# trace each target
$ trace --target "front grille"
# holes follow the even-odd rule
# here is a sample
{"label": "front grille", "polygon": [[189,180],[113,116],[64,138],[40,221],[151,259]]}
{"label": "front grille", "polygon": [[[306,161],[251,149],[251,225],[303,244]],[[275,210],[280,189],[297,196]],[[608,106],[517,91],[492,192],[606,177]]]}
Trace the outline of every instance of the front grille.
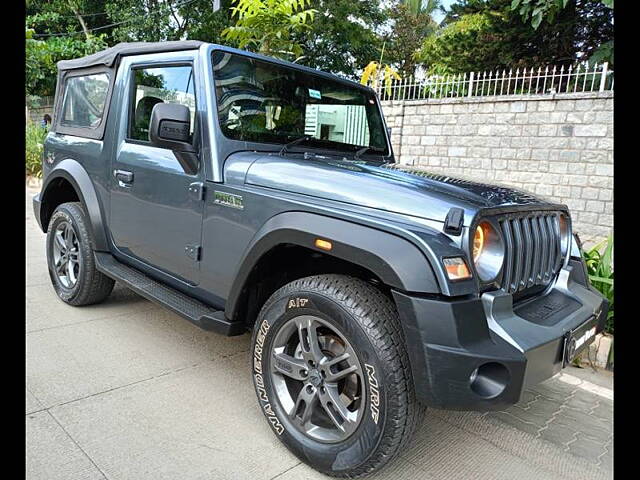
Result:
{"label": "front grille", "polygon": [[516,293],[535,286],[549,284],[561,268],[563,261],[560,244],[559,217],[559,212],[532,212],[505,216],[498,219],[505,243],[506,253],[502,278],[501,288],[508,293]]}

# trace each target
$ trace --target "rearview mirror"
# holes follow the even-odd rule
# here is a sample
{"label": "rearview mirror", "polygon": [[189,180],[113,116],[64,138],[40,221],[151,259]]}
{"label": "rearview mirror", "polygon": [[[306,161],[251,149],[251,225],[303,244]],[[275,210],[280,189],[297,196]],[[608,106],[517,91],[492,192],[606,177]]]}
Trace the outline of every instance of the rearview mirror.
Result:
{"label": "rearview mirror", "polygon": [[180,164],[186,173],[191,174],[197,173],[198,167],[198,160],[195,149],[190,142],[190,112],[187,106],[178,104],[162,103],[157,103],[152,110],[149,131],[149,139],[152,145],[158,147],[172,150]]}

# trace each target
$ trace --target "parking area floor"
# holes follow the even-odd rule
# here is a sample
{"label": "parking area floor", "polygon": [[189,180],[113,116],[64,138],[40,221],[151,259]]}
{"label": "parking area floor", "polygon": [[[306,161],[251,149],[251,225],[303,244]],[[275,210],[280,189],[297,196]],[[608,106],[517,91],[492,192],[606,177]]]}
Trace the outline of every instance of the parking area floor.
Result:
{"label": "parking area floor", "polygon": [[[300,463],[275,437],[257,406],[249,368],[249,335],[227,338],[200,329],[118,285],[103,304],[75,309],[58,300],[51,286],[46,267],[44,234],[38,230],[31,208],[32,189],[27,191],[26,219],[27,255],[27,390],[26,394],[27,480],[88,479],[131,480],[272,479],[287,480],[328,478]],[[608,373],[572,368],[526,392],[520,403],[501,412],[481,413],[429,410],[410,448],[389,467],[371,478],[379,479],[489,479],[524,479],[612,479],[613,407],[612,376]]]}

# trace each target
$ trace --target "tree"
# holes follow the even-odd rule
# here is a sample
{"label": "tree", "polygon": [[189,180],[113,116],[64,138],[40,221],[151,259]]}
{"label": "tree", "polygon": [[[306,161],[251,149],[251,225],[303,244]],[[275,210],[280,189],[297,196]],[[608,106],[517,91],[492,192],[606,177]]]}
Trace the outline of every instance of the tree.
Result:
{"label": "tree", "polygon": [[436,32],[439,24],[432,18],[433,13],[440,8],[440,2],[433,0],[428,1],[407,1],[396,4],[389,9],[388,14],[390,23],[388,32],[383,38],[386,46],[385,55],[385,60],[396,66],[403,76],[409,76],[415,73],[417,63],[416,54],[420,49],[425,39]]}
{"label": "tree", "polygon": [[561,10],[567,6],[568,0],[513,0],[511,6],[511,10],[518,12],[524,22],[530,21],[533,28],[537,29],[544,18],[550,24],[553,22],[556,16]]}
{"label": "tree", "polygon": [[560,65],[569,65],[588,58],[603,44],[613,39],[612,11],[599,0],[569,0],[566,6],[555,13],[553,22],[540,22],[537,28],[523,21],[519,11],[512,10],[511,6],[515,0],[462,0],[453,6],[445,19],[446,25],[435,37],[426,39],[418,57],[433,71],[458,73],[473,70],[478,71],[494,69],[531,67],[549,64]]}
{"label": "tree", "polygon": [[252,49],[264,54],[278,56],[287,59],[297,59],[303,52],[302,46],[295,41],[292,37],[294,33],[304,31],[309,28],[309,23],[313,21],[316,10],[308,7],[311,0],[234,0],[235,6],[231,8],[232,18],[236,18],[236,24],[225,29],[221,34],[226,40],[237,43],[238,47]]}
{"label": "tree", "polygon": [[371,59],[379,59],[383,42],[378,30],[386,19],[384,10],[380,9],[378,0],[311,0],[310,6],[318,11],[313,22],[307,30],[295,33],[293,37],[303,48],[303,57],[298,63],[354,79],[359,78],[359,72]]}

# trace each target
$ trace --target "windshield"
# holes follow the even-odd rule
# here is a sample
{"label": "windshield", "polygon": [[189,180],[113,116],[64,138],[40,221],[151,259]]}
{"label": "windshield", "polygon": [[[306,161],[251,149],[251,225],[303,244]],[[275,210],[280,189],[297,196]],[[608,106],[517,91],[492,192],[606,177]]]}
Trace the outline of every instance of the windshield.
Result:
{"label": "windshield", "polygon": [[388,155],[383,122],[373,92],[295,69],[231,53],[215,51],[212,57],[220,126],[225,136],[237,140],[267,143],[285,144],[306,135],[311,136],[302,143],[309,146],[355,152],[367,146],[372,149],[369,153]]}

